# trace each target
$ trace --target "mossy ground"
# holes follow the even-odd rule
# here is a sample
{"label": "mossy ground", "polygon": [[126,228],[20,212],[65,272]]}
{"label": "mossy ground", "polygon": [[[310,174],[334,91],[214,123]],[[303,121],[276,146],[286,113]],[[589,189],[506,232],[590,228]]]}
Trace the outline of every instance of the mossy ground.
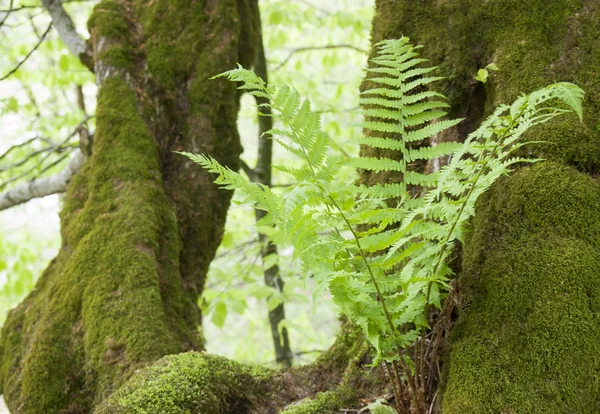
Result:
{"label": "mossy ground", "polygon": [[166,357],[137,375],[116,393],[101,407],[94,414],[117,414],[121,413],[150,414],[167,414],[204,413],[208,414],[249,412],[251,406],[261,399],[267,391],[265,378],[269,371],[237,363],[222,357],[203,353],[192,352]]}
{"label": "mossy ground", "polygon": [[274,370],[240,364],[218,356],[195,352],[169,356],[137,374],[99,407],[93,414],[119,414],[242,413],[261,414],[283,412],[287,414],[327,414],[337,412],[340,408],[358,406],[359,398],[380,395],[385,386],[379,371],[367,366],[370,361],[368,345],[364,339],[359,328],[345,324],[332,348],[314,363],[310,365],[281,370]]}

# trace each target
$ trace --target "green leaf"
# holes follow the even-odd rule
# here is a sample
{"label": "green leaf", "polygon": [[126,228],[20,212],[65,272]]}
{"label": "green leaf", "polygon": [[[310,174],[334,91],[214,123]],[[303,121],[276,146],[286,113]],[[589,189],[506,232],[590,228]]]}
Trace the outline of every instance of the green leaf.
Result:
{"label": "green leaf", "polygon": [[227,315],[227,307],[225,303],[221,301],[216,304],[212,314],[211,321],[214,325],[220,328],[223,328]]}
{"label": "green leaf", "polygon": [[285,16],[283,12],[279,10],[273,10],[268,16],[267,23],[273,25],[281,25],[284,20]]}
{"label": "green leaf", "polygon": [[271,311],[278,307],[278,306],[284,302],[283,297],[278,291],[274,291],[276,292],[269,297],[267,302],[268,310]]}
{"label": "green leaf", "polygon": [[6,100],[6,109],[7,111],[18,112],[19,107],[19,103],[16,97],[11,97]]}
{"label": "green leaf", "polygon": [[227,231],[226,231],[223,236],[222,242],[221,243],[221,247],[225,248],[226,249],[233,247],[234,243],[234,237],[232,233]]}
{"label": "green leaf", "polygon": [[388,405],[384,405],[385,400],[380,399],[370,404],[367,407],[372,414],[398,414],[398,412],[392,407]]}
{"label": "green leaf", "polygon": [[274,253],[272,253],[263,258],[263,270],[265,271],[272,268],[273,266],[277,265],[279,258],[278,254]]}
{"label": "green leaf", "polygon": [[488,79],[489,75],[489,73],[487,69],[479,69],[477,74],[475,77],[476,80],[483,83],[486,83]]}

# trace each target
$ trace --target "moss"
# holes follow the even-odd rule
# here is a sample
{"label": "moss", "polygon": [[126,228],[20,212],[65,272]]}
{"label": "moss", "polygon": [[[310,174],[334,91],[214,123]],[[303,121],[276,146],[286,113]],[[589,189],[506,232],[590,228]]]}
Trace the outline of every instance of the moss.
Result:
{"label": "moss", "polygon": [[478,204],[478,212],[466,241],[460,286],[465,306],[463,313],[452,333],[450,356],[442,408],[443,413],[557,413],[574,412],[583,414],[600,412],[600,356],[597,351],[600,333],[600,186],[591,179],[571,169],[552,163],[544,163],[520,171],[493,188]]}
{"label": "moss", "polygon": [[[360,399],[367,399],[381,392],[387,385],[377,372],[364,366],[370,361],[369,356],[371,349],[363,337],[360,329],[346,322],[332,349],[315,362],[315,366],[307,369],[321,371],[320,375],[331,370],[337,365],[341,365],[343,374],[341,378],[331,377],[325,377],[328,382],[324,388],[328,390],[290,405],[282,412],[286,414],[326,414],[333,413],[344,407],[356,407],[360,405]],[[302,372],[303,367],[297,371]]]}
{"label": "moss", "polygon": [[[591,9],[595,8],[579,0],[558,0],[550,2],[543,0],[512,0],[485,2],[474,0],[442,1],[424,2],[395,2],[377,1],[377,13],[373,23],[373,41],[405,35],[424,46],[422,53],[435,65],[439,65],[440,74],[448,78],[435,87],[448,96],[452,107],[451,116],[468,118],[459,129],[463,135],[471,131],[500,103],[511,103],[522,93],[526,93],[558,81],[571,81],[584,88],[588,94],[584,107],[585,118],[583,125],[574,117],[567,119],[563,117],[546,125],[529,135],[531,139],[549,141],[547,145],[535,147],[537,155],[577,167],[580,171],[595,172],[600,171],[600,85],[597,74],[600,70],[600,52],[596,35],[600,29],[600,15]],[[500,68],[500,72],[493,72],[488,82],[482,86],[473,79],[477,70],[494,61]]]}
{"label": "moss", "polygon": [[[144,31],[147,35],[146,48],[148,70],[156,83],[164,92],[176,91],[180,85],[197,75],[200,82],[207,82],[208,78],[231,68],[231,57],[248,66],[252,64],[257,40],[255,15],[249,1],[223,1],[208,5],[203,2],[187,0],[159,0],[153,1],[139,0],[137,5]],[[232,50],[221,47],[224,40],[236,43],[235,56],[231,55]],[[200,90],[199,98],[221,102]],[[227,59],[214,58],[221,53],[228,53]],[[193,95],[191,100],[192,106],[195,101]]]}
{"label": "moss", "polygon": [[132,70],[132,57],[134,54],[134,49],[130,42],[130,28],[124,15],[123,6],[115,0],[104,0],[95,6],[94,10],[88,21],[88,28],[95,38],[105,38],[112,43],[108,46],[104,46],[95,59],[116,68]]}
{"label": "moss", "polygon": [[[547,143],[524,147],[532,154],[553,161],[524,169],[493,187],[480,203],[464,250],[463,272],[459,280],[459,291],[465,306],[450,339],[450,354],[445,369],[443,413],[600,413],[598,396],[600,359],[595,348],[600,339],[598,300],[599,295],[600,195],[597,184],[583,173],[597,174],[600,170],[600,53],[597,34],[600,29],[600,15],[594,2],[574,0],[519,0],[485,1],[467,0],[403,1],[393,2],[377,0],[377,13],[373,21],[373,41],[405,35],[424,46],[422,53],[447,77],[437,88],[450,98],[451,116],[468,118],[457,128],[462,137],[471,132],[499,103],[510,103],[519,95],[558,81],[574,82],[586,90],[583,124],[574,116],[562,117],[531,130],[526,138]],[[473,79],[477,71],[492,62],[500,66],[484,86]]]}
{"label": "moss", "polygon": [[218,190],[189,160],[172,154],[173,150],[209,153],[235,167],[241,150],[235,120],[239,105],[234,84],[223,81],[209,83],[206,78],[234,66],[236,62],[252,63],[252,51],[242,45],[251,45],[255,15],[247,12],[255,2],[242,0],[212,2],[139,0],[136,11],[130,3],[106,0],[97,5],[89,23],[97,66],[108,65],[120,70],[99,70],[100,88],[97,110],[97,128],[92,156],[70,184],[61,216],[63,244],[59,255],[39,281],[33,293],[10,315],[0,339],[0,383],[10,406],[23,413],[89,412],[138,370],[168,354],[199,349],[203,347],[197,331],[200,317],[196,301],[202,290],[208,265],[219,243],[231,194]]}
{"label": "moss", "polygon": [[93,12],[88,21],[88,28],[90,31],[95,30],[97,35],[106,37],[117,40],[127,40],[129,37],[129,28],[126,21],[123,16],[123,10],[121,4],[114,0],[104,0],[95,6]]}
{"label": "moss", "polygon": [[266,393],[264,382],[257,378],[266,376],[267,370],[256,375],[257,368],[252,368],[218,356],[202,353],[193,352],[167,356],[152,366],[142,371],[95,411],[95,414],[140,413],[174,414],[185,413],[234,413],[249,412],[249,408]]}
{"label": "moss", "polygon": [[[180,249],[175,213],[162,188],[157,148],[138,112],[133,93],[120,77],[108,77],[101,87],[98,101],[96,138],[92,157],[70,187],[62,214],[63,248],[54,263],[42,277],[35,290],[10,317],[3,334],[3,386],[16,392],[10,404],[22,413],[51,413],[59,409],[79,409],[84,411],[108,395],[137,369],[166,354],[179,352],[199,345],[191,333],[196,327],[176,312],[194,305],[188,297],[182,297],[177,265]],[[169,292],[169,306],[163,303],[163,290]]]}
{"label": "moss", "polygon": [[[240,364],[224,358],[204,353],[193,352],[165,357],[154,365],[137,373],[122,387],[96,409],[95,414],[171,413],[249,413],[284,412],[289,414],[320,413],[331,413],[344,406],[357,406],[361,397],[367,398],[380,395],[385,386],[380,375],[365,364],[372,362],[368,356],[369,347],[360,334],[361,329],[345,324],[333,347],[314,364],[287,369],[274,370]],[[307,396],[298,403],[294,402],[303,396]]]}
{"label": "moss", "polygon": [[331,388],[331,390],[317,393],[315,396],[304,399],[288,406],[282,413],[287,414],[327,414],[337,412],[340,408],[347,407],[355,407],[359,406],[359,397],[368,398],[370,395],[365,389],[373,388],[375,384],[379,385],[378,390],[382,388],[380,383],[381,379],[376,375],[364,369],[360,369],[360,360],[365,356],[362,354],[352,361],[351,361],[340,384]]}
{"label": "moss", "polygon": [[324,414],[336,412],[342,405],[338,393],[334,391],[327,391],[318,394],[313,398],[301,401],[297,404],[291,406],[284,410],[283,413],[288,414]]}

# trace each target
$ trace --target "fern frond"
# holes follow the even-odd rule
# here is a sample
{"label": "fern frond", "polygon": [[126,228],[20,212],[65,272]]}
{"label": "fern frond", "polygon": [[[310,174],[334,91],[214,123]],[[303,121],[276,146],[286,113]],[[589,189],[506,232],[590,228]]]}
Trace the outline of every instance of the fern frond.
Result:
{"label": "fern frond", "polygon": [[[270,131],[272,138],[297,159],[297,164],[272,166],[291,175],[297,183],[279,194],[260,184],[249,183],[243,176],[218,164],[211,156],[184,154],[217,176],[215,182],[223,188],[238,191],[242,201],[269,212],[264,223],[276,226],[281,241],[290,243],[304,275],[311,275],[317,283],[316,293],[328,286],[339,309],[361,327],[378,354],[376,360],[400,359],[410,365],[406,350],[429,325],[429,306],[439,307],[453,275],[448,261],[455,243],[462,240],[464,222],[475,214],[475,202],[500,176],[508,174],[513,164],[540,161],[512,156],[513,152],[523,145],[520,140],[528,129],[571,111],[582,117],[583,90],[569,83],[558,83],[520,97],[511,105],[502,105],[461,143],[432,140],[459,123],[459,119],[445,119],[447,104],[443,95],[427,88],[441,78],[430,75],[436,68],[419,67],[424,61],[407,38],[378,42],[378,56],[372,60],[374,67],[367,70],[376,87],[362,93],[360,99],[366,119],[362,125],[367,134],[357,140],[361,145],[377,150],[378,157],[364,156],[344,161],[328,156],[330,139],[321,129],[320,117],[312,110],[310,103],[293,88],[268,86],[254,74],[239,67],[220,76],[243,83],[240,88],[256,96],[268,98],[271,108],[283,125]],[[341,164],[373,172],[391,172],[393,182],[356,186],[336,178]],[[420,168],[424,163],[442,157],[449,161],[436,172],[429,173]]]}
{"label": "fern frond", "polygon": [[268,225],[277,224],[281,217],[280,209],[281,203],[278,196],[272,192],[270,188],[262,184],[250,182],[240,174],[222,165],[212,157],[203,155],[199,155],[183,152],[179,152],[200,165],[209,172],[217,174],[217,178],[213,181],[222,188],[229,190],[237,190],[240,194],[245,203],[251,204],[256,208],[267,212],[267,215],[262,219],[261,225]]}
{"label": "fern frond", "polygon": [[422,141],[433,136],[442,132],[456,125],[462,121],[462,119],[453,119],[451,120],[445,120],[428,125],[418,130],[410,131],[406,133],[405,138],[405,142],[415,142]]}
{"label": "fern frond", "polygon": [[404,164],[398,161],[387,158],[362,157],[354,159],[350,159],[347,161],[347,165],[366,170],[373,171],[377,173],[383,171],[394,171],[402,173],[406,171]]}

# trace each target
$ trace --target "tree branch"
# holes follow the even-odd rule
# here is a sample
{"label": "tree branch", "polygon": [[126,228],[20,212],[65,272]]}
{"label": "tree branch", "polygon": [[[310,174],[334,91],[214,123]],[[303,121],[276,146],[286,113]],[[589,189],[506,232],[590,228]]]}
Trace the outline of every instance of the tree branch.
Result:
{"label": "tree branch", "polygon": [[0,81],[7,79],[9,77],[17,71],[29,58],[33,53],[41,44],[52,27],[52,23],[51,22],[48,26],[48,27],[44,33],[43,33],[38,42],[30,52],[10,71],[7,74],[0,78]]}
{"label": "tree branch", "polygon": [[4,12],[6,13],[2,20],[0,22],[0,27],[4,24],[12,12],[14,11],[13,6],[14,0],[11,0],[10,2],[9,9],[8,9]]}
{"label": "tree branch", "polygon": [[[0,9],[0,13],[8,13],[15,12],[28,9],[36,9],[44,6],[37,4],[27,4],[25,5],[21,5],[18,7],[14,8],[9,6],[9,8],[7,9]],[[76,3],[93,2],[98,0],[63,0],[61,4]],[[11,0],[11,5],[14,1],[15,0]]]}
{"label": "tree branch", "polygon": [[289,54],[274,70],[278,70],[284,66],[296,53],[317,50],[338,49],[342,48],[354,50],[363,53],[368,54],[368,51],[360,48],[353,45],[347,44],[332,44],[334,45],[317,46],[313,46],[299,47],[292,50]]}
{"label": "tree branch", "polygon": [[[256,97],[259,113],[258,120],[259,126],[257,164],[249,176],[250,180],[270,187],[272,183],[272,169],[273,141],[268,133],[273,127],[273,119],[271,113],[270,102],[268,98]],[[280,325],[285,319],[285,306],[283,302],[268,312],[276,359],[277,363],[285,367],[292,367],[293,359],[287,328],[278,329]],[[262,25],[259,18],[259,33],[258,52],[255,59],[254,66],[255,73],[268,83],[268,73],[262,33]],[[267,269],[263,269],[265,285],[274,288],[283,293],[284,283],[277,264]],[[261,251],[263,262],[269,255],[278,254],[277,247],[263,234],[259,232],[259,240],[261,244]],[[265,211],[255,209],[255,218],[257,223],[267,215]]]}
{"label": "tree branch", "polygon": [[0,194],[0,211],[27,202],[34,198],[38,198],[66,191],[67,186],[73,177],[85,162],[86,158],[81,151],[78,149],[74,151],[74,156],[66,167],[60,172],[51,176],[34,180],[17,186]]}
{"label": "tree branch", "polygon": [[76,31],[72,20],[63,7],[60,0],[42,0],[42,3],[49,13],[53,23],[61,39],[71,53],[79,59],[89,69],[93,72],[94,69],[91,48],[85,41]]}

